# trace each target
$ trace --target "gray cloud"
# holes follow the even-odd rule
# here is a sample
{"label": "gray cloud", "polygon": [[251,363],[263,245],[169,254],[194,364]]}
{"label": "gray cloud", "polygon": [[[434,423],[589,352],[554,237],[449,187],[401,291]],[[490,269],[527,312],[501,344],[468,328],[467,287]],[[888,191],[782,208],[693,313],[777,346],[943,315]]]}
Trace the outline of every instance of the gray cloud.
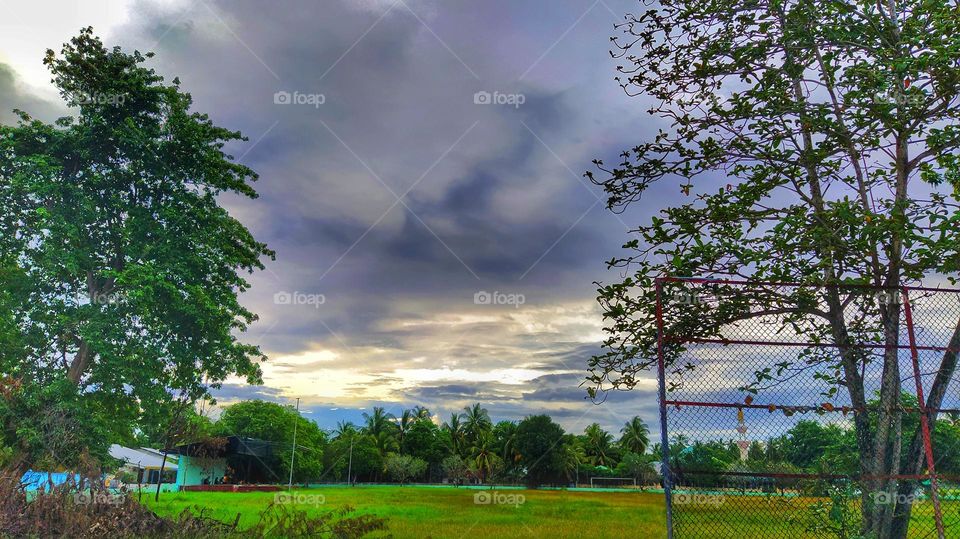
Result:
{"label": "gray cloud", "polygon": [[14,114],[13,109],[19,109],[27,112],[34,117],[49,122],[67,113],[65,107],[34,96],[29,89],[22,86],[15,73],[8,65],[0,63],[0,123],[11,124],[17,121],[18,117]]}
{"label": "gray cloud", "polygon": [[[178,75],[200,109],[224,126],[242,130],[251,139],[229,150],[260,173],[258,201],[224,198],[224,203],[278,254],[277,261],[252,278],[253,289],[242,298],[261,318],[247,337],[272,356],[265,388],[224,387],[219,394],[230,398],[309,398],[321,423],[356,416],[358,409],[379,402],[411,406],[419,401],[448,413],[471,401],[483,401],[497,417],[514,419],[543,410],[572,423],[587,417],[613,426],[623,420],[584,400],[579,384],[588,357],[599,349],[600,314],[593,302],[595,280],[611,280],[603,262],[620,252],[627,224],[653,209],[617,219],[596,203],[602,193],[579,176],[596,156],[609,159],[657,127],[613,83],[614,65],[607,53],[613,24],[636,4],[631,0],[606,1],[614,12],[587,0],[553,2],[550,8],[504,0],[472,4],[428,1],[288,2],[269,7],[249,0],[192,3],[169,9],[143,0],[127,24],[110,33],[124,47],[156,51],[152,65],[169,79]],[[526,302],[518,309],[474,304],[474,294],[482,290],[525,295]],[[321,305],[277,305],[272,298],[283,290],[325,295]],[[521,107],[474,103],[476,92],[524,95]],[[323,105],[274,104],[275,93],[323,94]],[[40,110],[44,105],[18,93],[9,101]],[[646,413],[648,393],[638,393],[628,404]],[[492,371],[518,380],[476,382]],[[11,84],[0,69],[0,90]],[[320,350],[329,355],[291,359]]]}

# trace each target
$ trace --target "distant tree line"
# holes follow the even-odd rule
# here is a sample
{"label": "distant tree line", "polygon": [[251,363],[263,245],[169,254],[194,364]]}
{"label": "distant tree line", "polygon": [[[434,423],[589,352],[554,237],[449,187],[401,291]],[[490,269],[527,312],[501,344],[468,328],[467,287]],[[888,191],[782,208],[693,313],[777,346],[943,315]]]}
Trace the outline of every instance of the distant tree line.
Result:
{"label": "distant tree line", "polygon": [[[294,424],[297,424],[296,456],[294,462],[294,480],[298,482],[386,482],[513,483],[530,485],[568,485],[577,481],[588,482],[591,477],[623,477],[649,483],[658,482],[652,463],[658,458],[649,452],[649,429],[638,416],[625,423],[617,437],[595,423],[587,426],[581,434],[568,433],[547,415],[531,415],[519,421],[492,421],[487,410],[478,403],[452,414],[446,421],[438,421],[427,408],[419,406],[403,411],[398,417],[379,406],[364,415],[362,425],[342,421],[330,432],[323,431],[313,422],[298,415],[292,407],[264,401],[244,401],[227,407],[216,422],[206,420],[206,427],[192,430],[200,437],[237,435],[261,439],[274,443],[273,457],[263,464],[276,475],[277,482],[285,482],[289,472]],[[163,445],[146,434],[143,445]]]}

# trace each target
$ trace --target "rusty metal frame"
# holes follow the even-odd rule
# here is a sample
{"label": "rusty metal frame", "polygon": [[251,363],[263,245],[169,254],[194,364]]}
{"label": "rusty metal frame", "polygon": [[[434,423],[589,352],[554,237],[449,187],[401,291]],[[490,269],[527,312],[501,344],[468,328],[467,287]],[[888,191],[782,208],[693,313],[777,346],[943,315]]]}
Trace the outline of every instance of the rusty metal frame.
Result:
{"label": "rusty metal frame", "polygon": [[[660,418],[661,464],[666,510],[667,538],[674,539],[674,512],[673,501],[674,473],[671,469],[668,412],[668,406],[685,407],[731,408],[741,409],[748,408],[762,409],[769,408],[768,404],[705,402],[668,399],[666,389],[666,372],[664,352],[665,343],[678,341],[664,333],[663,306],[663,284],[669,282],[680,282],[694,284],[714,284],[740,286],[795,287],[826,288],[826,285],[798,283],[699,278],[687,278],[665,276],[654,279],[656,299],[657,371],[658,399]],[[858,288],[898,293],[902,296],[904,318],[909,344],[896,346],[896,348],[910,351],[917,399],[924,453],[927,467],[927,474],[890,476],[883,479],[929,480],[937,535],[941,539],[946,537],[939,494],[938,478],[945,477],[937,474],[929,418],[932,412],[960,412],[954,409],[928,409],[925,400],[918,354],[920,350],[950,351],[949,347],[919,346],[916,341],[910,291],[960,293],[960,290],[925,287],[876,287],[868,285],[836,285],[846,289]],[[703,339],[683,336],[682,341],[688,343],[701,343],[788,346],[838,346],[830,343],[812,343],[748,340]],[[812,474],[794,474],[739,472],[721,472],[717,475],[743,476],[777,478],[808,478]],[[803,411],[816,410],[817,406],[802,405],[778,407]],[[847,476],[817,475],[818,478],[842,479]],[[864,348],[886,348],[886,345],[865,345]]]}

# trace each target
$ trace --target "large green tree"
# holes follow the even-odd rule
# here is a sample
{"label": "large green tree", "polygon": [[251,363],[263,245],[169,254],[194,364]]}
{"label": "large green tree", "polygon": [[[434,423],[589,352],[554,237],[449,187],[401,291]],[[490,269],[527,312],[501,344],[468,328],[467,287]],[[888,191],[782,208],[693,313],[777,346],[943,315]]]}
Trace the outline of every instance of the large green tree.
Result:
{"label": "large green tree", "polygon": [[[271,479],[280,483],[285,482],[290,471],[290,462],[293,457],[294,481],[311,481],[319,479],[324,472],[323,455],[326,444],[326,435],[316,423],[301,416],[293,407],[265,401],[253,400],[240,402],[227,407],[213,427],[213,434],[220,436],[238,436],[259,439],[272,444],[271,457],[262,461]],[[294,434],[296,428],[296,453],[293,452]]]}
{"label": "large green tree", "polygon": [[27,393],[65,381],[81,399],[106,416],[117,437],[127,435],[142,412],[183,394],[199,400],[231,374],[258,382],[261,350],[238,339],[256,316],[237,301],[248,286],[243,274],[262,268],[261,258],[273,254],[220,204],[220,196],[229,193],[252,198],[257,196],[251,185],[257,174],[224,152],[225,143],[244,139],[239,133],[216,126],[206,115],[191,110],[192,100],[175,78],[170,84],[144,64],[153,55],[108,48],[87,27],[57,53],[48,50],[44,60],[61,95],[77,114],[48,125],[21,112],[16,126],[0,126],[0,290],[1,372],[17,380]]}
{"label": "large green tree", "polygon": [[527,484],[534,486],[549,482],[561,482],[565,476],[563,441],[564,433],[563,428],[546,415],[534,415],[525,418],[517,425],[515,445],[516,450],[521,456],[520,464],[525,468]]}
{"label": "large green tree", "polygon": [[[815,294],[803,288],[718,294],[719,301],[665,308],[665,329],[673,334],[712,338],[728,323],[765,315],[787,332],[802,326],[802,336],[834,344],[836,353],[807,354],[806,372],[816,373],[859,410],[866,410],[870,398],[861,373],[866,365],[879,365],[880,395],[875,414],[854,414],[860,465],[864,536],[905,537],[912,506],[874,503],[876,493],[887,492],[892,499],[907,500],[918,485],[891,477],[920,473],[924,467],[920,428],[908,433],[907,460],[895,458],[904,423],[898,404],[902,376],[898,354],[903,306],[901,301],[872,301],[835,285],[851,283],[893,288],[956,272],[960,266],[960,189],[958,109],[960,90],[960,15],[956,3],[935,1],[793,0],[720,1],[663,0],[626,19],[615,55],[623,59],[618,80],[630,95],[647,95],[651,113],[662,120],[660,132],[623,154],[619,164],[611,167],[598,160],[599,174],[587,174],[606,189],[610,208],[621,212],[650,189],[688,199],[660,212],[625,245],[632,252],[610,263],[629,275],[621,282],[600,287],[600,298],[608,325],[607,352],[590,361],[593,390],[633,388],[641,371],[651,367],[656,358],[654,278],[661,275],[739,278],[828,285]],[[955,373],[960,336],[960,320],[949,320],[954,332],[939,360],[929,396],[929,407],[939,408]],[[665,349],[668,368],[681,355],[679,345]],[[879,341],[878,353],[865,353],[858,343]],[[780,372],[791,372],[804,362],[799,359]]]}

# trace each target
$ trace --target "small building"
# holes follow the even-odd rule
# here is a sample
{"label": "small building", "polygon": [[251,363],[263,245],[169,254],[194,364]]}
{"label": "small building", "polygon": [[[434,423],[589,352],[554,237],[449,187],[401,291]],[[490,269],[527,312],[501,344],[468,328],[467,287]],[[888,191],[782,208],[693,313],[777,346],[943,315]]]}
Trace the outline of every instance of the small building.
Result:
{"label": "small building", "polygon": [[280,471],[270,469],[268,464],[274,461],[273,444],[267,441],[236,436],[210,438],[203,441],[179,446],[172,451],[178,455],[176,483],[180,490],[240,490],[239,486],[244,486],[243,490],[251,490],[251,486],[280,482]]}
{"label": "small building", "polygon": [[[163,452],[155,449],[147,448],[130,448],[114,444],[109,449],[110,456],[122,462],[121,469],[134,475],[135,480],[130,483],[141,485],[173,484],[177,475],[178,465],[176,456],[167,455],[165,465]],[[163,470],[161,478],[161,467]]]}

